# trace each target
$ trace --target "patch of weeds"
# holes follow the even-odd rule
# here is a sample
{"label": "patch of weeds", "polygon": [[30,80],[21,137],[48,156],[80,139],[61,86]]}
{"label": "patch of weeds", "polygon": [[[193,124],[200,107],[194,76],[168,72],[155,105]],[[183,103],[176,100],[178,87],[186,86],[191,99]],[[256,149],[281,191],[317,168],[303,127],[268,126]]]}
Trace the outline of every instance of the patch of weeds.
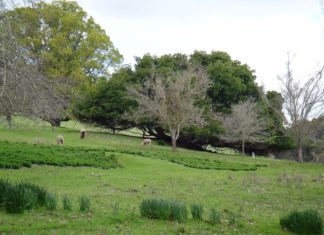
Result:
{"label": "patch of weeds", "polygon": [[119,202],[115,202],[112,206],[112,214],[114,217],[119,215],[120,207],[120,206]]}
{"label": "patch of weeds", "polygon": [[323,234],[323,223],[320,215],[318,211],[309,209],[310,210],[298,211],[294,211],[285,216],[280,219],[280,224],[282,228],[298,234],[301,235],[308,235],[310,234],[315,235],[319,235]]}
{"label": "patch of weeds", "polygon": [[213,208],[211,208],[209,212],[209,222],[212,224],[220,224],[221,222],[221,214],[217,209]]}
{"label": "patch of weeds", "polygon": [[55,193],[50,193],[52,192],[46,194],[45,202],[45,205],[46,209],[51,210],[51,211],[56,210],[57,206],[57,194]]}
{"label": "patch of weeds", "polygon": [[72,202],[68,196],[67,195],[63,195],[62,199],[63,209],[66,211],[72,211]]}
{"label": "patch of weeds", "polygon": [[86,212],[90,211],[90,198],[86,196],[82,195],[79,199],[79,207],[80,205],[79,210],[82,212]]}
{"label": "patch of weeds", "polygon": [[0,207],[4,207],[7,213],[23,213],[27,209],[31,209],[38,206],[43,206],[45,200],[46,190],[43,188],[36,185],[25,182],[15,183],[9,183],[9,181],[0,179]]}
{"label": "patch of weeds", "polygon": [[199,204],[191,204],[191,208],[190,206],[191,210],[192,218],[195,219],[202,220],[203,210],[204,210],[203,205]]}
{"label": "patch of weeds", "polygon": [[170,213],[169,220],[173,221],[184,222],[186,221],[188,216],[187,209],[185,204],[177,201],[170,201]]}
{"label": "patch of weeds", "polygon": [[184,222],[187,218],[187,209],[184,203],[172,200],[158,199],[144,199],[141,204],[140,207],[140,212],[142,217],[146,217],[150,219],[154,219],[167,220],[173,221]]}
{"label": "patch of weeds", "polygon": [[237,213],[231,211],[227,211],[227,220],[229,225],[233,225],[237,224],[240,217],[241,216]]}

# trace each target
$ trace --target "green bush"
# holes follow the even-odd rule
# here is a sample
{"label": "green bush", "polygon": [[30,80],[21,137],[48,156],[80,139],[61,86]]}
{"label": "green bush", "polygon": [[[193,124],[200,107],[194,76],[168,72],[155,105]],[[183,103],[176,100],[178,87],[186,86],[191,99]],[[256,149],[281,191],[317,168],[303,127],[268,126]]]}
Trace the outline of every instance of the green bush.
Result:
{"label": "green bush", "polygon": [[157,140],[156,143],[161,146],[164,146],[169,145],[163,140]]}
{"label": "green bush", "polygon": [[72,209],[72,202],[68,196],[67,195],[63,195],[62,200],[63,205],[63,209],[67,211],[71,211]]}
{"label": "green bush", "polygon": [[192,217],[193,219],[197,219],[202,220],[203,208],[204,207],[200,204],[191,204],[191,211]]}
{"label": "green bush", "polygon": [[209,216],[209,220],[211,224],[217,224],[221,223],[221,216],[220,212],[216,209],[215,208],[211,208],[210,211]]}
{"label": "green bush", "polygon": [[5,200],[7,192],[10,186],[11,186],[9,182],[7,181],[9,180],[6,180],[0,179],[0,207],[3,207],[5,203]]}
{"label": "green bush", "polygon": [[186,205],[180,202],[176,201],[170,201],[170,213],[169,220],[173,221],[184,222],[187,220],[188,215]]}
{"label": "green bush", "polygon": [[283,229],[286,229],[292,232],[294,232],[300,235],[322,235],[323,233],[323,224],[322,220],[318,211],[309,209],[310,210],[298,211],[294,211],[285,216],[280,219],[280,224]]}
{"label": "green bush", "polygon": [[36,201],[35,205],[42,206],[46,205],[45,204],[45,200],[47,192],[44,188],[37,185],[32,184],[30,183],[24,182],[20,184],[23,187],[27,190],[29,190],[36,194]]}
{"label": "green bush", "polygon": [[0,180],[0,206],[5,208],[6,212],[11,213],[22,213],[26,209],[31,209],[37,206],[43,206],[45,200],[46,190],[43,188],[33,184],[24,182],[12,184],[5,180]]}
{"label": "green bush", "polygon": [[86,196],[82,195],[84,196],[82,196],[79,198],[79,202],[80,208],[79,208],[81,212],[88,212],[90,209],[90,198]]}
{"label": "green bush", "polygon": [[187,209],[185,205],[183,203],[171,200],[157,199],[144,199],[141,204],[140,207],[140,212],[142,217],[146,217],[151,219],[170,220],[172,221],[175,220],[179,222],[184,222],[187,218]]}
{"label": "green bush", "polygon": [[51,210],[56,210],[57,206],[57,195],[54,193],[47,193],[46,196],[45,201],[45,205],[46,209]]}
{"label": "green bush", "polygon": [[28,202],[26,201],[25,194],[25,190],[17,185],[10,185],[7,190],[6,193],[4,201],[5,205],[5,209],[7,213],[23,213],[26,208]]}

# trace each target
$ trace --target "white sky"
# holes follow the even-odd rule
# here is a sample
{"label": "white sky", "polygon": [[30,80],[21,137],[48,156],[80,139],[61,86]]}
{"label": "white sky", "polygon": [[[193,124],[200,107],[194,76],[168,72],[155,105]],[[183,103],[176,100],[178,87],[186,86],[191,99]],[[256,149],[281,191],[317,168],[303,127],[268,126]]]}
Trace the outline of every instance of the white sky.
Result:
{"label": "white sky", "polygon": [[147,53],[159,56],[165,54],[181,53],[190,54],[195,50],[203,50],[207,52],[221,50],[229,53],[232,58],[247,64],[256,71],[258,84],[264,84],[267,90],[279,90],[279,83],[276,76],[285,73],[285,65],[288,50],[295,55],[293,66],[297,78],[301,79],[306,77],[314,71],[320,64],[324,64],[324,21],[320,0],[77,0],[80,6],[104,28],[114,44],[124,57],[124,63],[134,65],[134,56],[141,56]]}

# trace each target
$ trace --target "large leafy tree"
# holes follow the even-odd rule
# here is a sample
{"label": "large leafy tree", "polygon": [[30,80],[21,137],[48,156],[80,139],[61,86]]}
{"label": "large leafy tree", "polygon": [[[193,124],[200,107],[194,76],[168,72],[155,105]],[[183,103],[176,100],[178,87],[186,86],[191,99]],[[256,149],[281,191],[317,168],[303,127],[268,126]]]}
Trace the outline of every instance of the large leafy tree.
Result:
{"label": "large leafy tree", "polygon": [[212,85],[208,91],[208,95],[212,101],[214,111],[227,113],[231,111],[231,106],[245,100],[250,97],[258,98],[258,91],[255,79],[254,71],[249,68],[247,64],[241,64],[241,62],[236,60],[232,60],[230,56],[226,52],[214,51],[209,54],[203,51],[196,51],[191,55],[190,59],[193,63],[197,63],[207,68],[209,77],[212,81]]}
{"label": "large leafy tree", "polygon": [[135,125],[134,122],[130,121],[125,117],[125,113],[136,106],[136,101],[127,98],[126,86],[132,78],[133,74],[132,69],[125,67],[114,73],[109,80],[101,79],[89,90],[84,98],[76,102],[73,111],[74,116],[83,122],[99,125],[110,129],[114,132],[130,128]]}
{"label": "large leafy tree", "polygon": [[[105,32],[76,2],[70,1],[54,1],[48,4],[42,1],[29,7],[16,8],[8,14],[17,19],[11,26],[19,44],[24,47],[27,52],[33,55],[33,62],[45,76],[55,79],[64,77],[74,81],[74,88],[58,92],[64,92],[71,96],[71,100],[78,94],[88,88],[97,80],[102,77],[107,75],[108,68],[117,64],[121,61],[122,57]],[[62,118],[67,114],[62,113]]]}
{"label": "large leafy tree", "polygon": [[[207,70],[208,77],[211,81],[207,96],[204,100],[200,100],[200,106],[205,108],[205,110],[211,110],[223,113],[230,113],[231,106],[252,97],[258,101],[258,88],[255,82],[255,76],[253,71],[248,66],[237,61],[232,60],[230,56],[225,52],[218,51],[209,53],[201,51],[195,51],[192,55],[188,56],[183,54],[165,55],[158,57],[147,54],[142,57],[136,58],[136,62],[134,74],[134,82],[144,86],[146,80],[153,79],[158,74],[160,78],[166,78],[173,73],[186,70],[190,64],[201,66]],[[207,142],[218,145],[221,144],[218,135],[222,130],[220,123],[214,120],[212,116],[205,113],[205,117],[208,121],[205,127],[192,126],[188,126],[181,131],[178,142],[182,145],[193,147],[201,146]],[[145,130],[150,134],[166,140],[170,140],[164,128],[162,128],[158,121],[151,118],[148,122],[141,123],[140,128]]]}

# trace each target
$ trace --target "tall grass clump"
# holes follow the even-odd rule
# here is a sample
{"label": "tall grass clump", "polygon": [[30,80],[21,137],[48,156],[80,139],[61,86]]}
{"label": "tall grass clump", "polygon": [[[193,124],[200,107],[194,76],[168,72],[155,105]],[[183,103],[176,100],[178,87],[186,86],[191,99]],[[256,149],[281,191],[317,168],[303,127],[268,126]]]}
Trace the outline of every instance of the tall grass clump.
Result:
{"label": "tall grass clump", "polygon": [[187,209],[185,205],[183,203],[171,200],[159,199],[144,199],[141,204],[140,207],[140,212],[142,217],[146,217],[150,219],[170,220],[173,221],[175,220],[179,222],[184,222],[187,218]]}
{"label": "tall grass clump", "polygon": [[79,199],[79,207],[80,205],[79,210],[82,212],[88,212],[90,209],[90,198],[86,196],[82,195]]}
{"label": "tall grass clump", "polygon": [[0,180],[0,207],[4,207],[7,213],[23,213],[27,209],[31,209],[35,207],[44,205],[44,199],[46,194],[46,190],[39,186],[29,183],[25,182],[15,183],[10,183],[6,180]]}
{"label": "tall grass clump", "polygon": [[323,223],[320,215],[318,211],[309,209],[310,210],[298,211],[294,211],[285,216],[280,219],[280,224],[282,228],[298,234],[301,235],[322,235],[323,233]]}
{"label": "tall grass clump", "polygon": [[179,222],[184,222],[186,221],[188,216],[187,209],[185,204],[177,201],[170,201],[170,213],[169,220],[173,221],[174,220],[178,221]]}
{"label": "tall grass clump", "polygon": [[30,191],[34,193],[35,193],[36,197],[36,205],[41,207],[45,205],[45,201],[47,192],[44,188],[37,185],[26,182],[22,182],[24,183],[20,183],[21,187],[25,188],[25,190]]}
{"label": "tall grass clump", "polygon": [[5,200],[8,189],[11,185],[10,184],[8,181],[9,180],[0,179],[0,208],[4,206],[5,204]]}
{"label": "tall grass clump", "polygon": [[67,195],[63,195],[62,199],[63,209],[66,211],[71,211],[72,209],[72,202],[68,196]]}
{"label": "tall grass clump", "polygon": [[210,210],[209,217],[209,222],[212,224],[217,224],[221,223],[221,216],[220,212],[216,209],[215,208],[211,208]]}
{"label": "tall grass clump", "polygon": [[199,204],[191,204],[191,210],[192,218],[195,219],[202,220],[203,210],[203,208],[204,210],[203,205]]}
{"label": "tall grass clump", "polygon": [[54,193],[47,193],[46,196],[45,201],[45,205],[46,209],[54,211],[52,210],[56,210],[57,206],[57,195]]}

